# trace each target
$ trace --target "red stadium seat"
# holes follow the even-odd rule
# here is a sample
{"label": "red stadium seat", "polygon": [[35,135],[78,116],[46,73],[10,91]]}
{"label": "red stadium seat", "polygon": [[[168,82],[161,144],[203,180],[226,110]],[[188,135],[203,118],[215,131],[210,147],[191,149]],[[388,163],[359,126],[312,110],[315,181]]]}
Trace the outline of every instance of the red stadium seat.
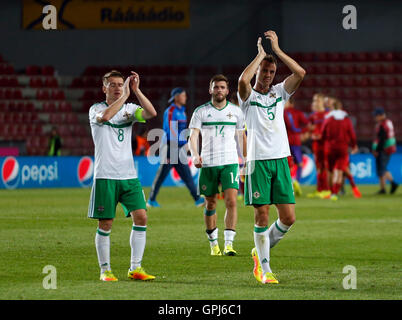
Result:
{"label": "red stadium seat", "polygon": [[341,70],[340,65],[336,64],[329,64],[328,67],[328,73],[331,74],[340,74],[341,72]]}
{"label": "red stadium seat", "polygon": [[356,73],[359,74],[367,74],[368,72],[368,68],[366,64],[359,64],[361,65],[357,65],[356,68]]}
{"label": "red stadium seat", "polygon": [[61,89],[57,90],[53,90],[51,94],[51,98],[54,100],[65,100],[65,94],[63,90]]}
{"label": "red stadium seat", "polygon": [[51,102],[47,102],[43,103],[42,108],[43,106],[42,110],[43,112],[52,113],[56,112],[57,110],[56,104],[52,101]]}
{"label": "red stadium seat", "polygon": [[340,59],[341,61],[345,61],[350,62],[355,61],[355,55],[351,52],[342,52],[344,53],[340,53]]}
{"label": "red stadium seat", "polygon": [[381,54],[381,60],[386,61],[392,62],[392,61],[396,60],[396,55],[392,52],[384,52],[382,53]]}
{"label": "red stadium seat", "polygon": [[355,72],[355,66],[352,64],[342,64],[341,67],[341,73],[344,74],[354,74]]}
{"label": "red stadium seat", "polygon": [[74,78],[71,83],[70,86],[72,88],[80,88],[84,87],[84,83],[82,78],[80,77],[76,78]]}
{"label": "red stadium seat", "polygon": [[37,100],[49,100],[50,98],[50,93],[49,91],[44,89],[39,89],[41,90],[37,90],[36,97]]}
{"label": "red stadium seat", "polygon": [[58,108],[60,111],[61,112],[70,112],[72,111],[72,107],[70,102],[66,101],[61,101],[58,106]]}
{"label": "red stadium seat", "polygon": [[315,58],[314,60],[322,62],[327,62],[328,60],[328,53],[326,52],[317,52],[319,53],[315,53]]}
{"label": "red stadium seat", "polygon": [[378,52],[370,52],[366,55],[368,56],[368,60],[371,61],[380,61],[382,57],[380,53]]}
{"label": "red stadium seat", "polygon": [[367,52],[357,52],[359,53],[355,53],[356,60],[360,62],[366,62],[368,59]]}
{"label": "red stadium seat", "polygon": [[341,85],[345,87],[354,87],[356,85],[355,78],[350,76],[351,77],[347,77],[343,76],[342,78],[341,76]]}
{"label": "red stadium seat", "polygon": [[57,79],[54,77],[48,77],[45,79],[44,86],[46,87],[53,88],[57,88],[59,86],[58,83]]}
{"label": "red stadium seat", "polygon": [[31,77],[29,82],[29,86],[32,88],[40,88],[44,86],[44,84],[41,77]]}
{"label": "red stadium seat", "polygon": [[40,73],[41,71],[39,66],[33,65],[31,65],[26,67],[26,74],[30,76],[33,76],[40,75]]}
{"label": "red stadium seat", "polygon": [[42,69],[40,71],[42,75],[48,76],[52,76],[54,75],[54,71],[55,71],[53,66],[47,65],[40,68]]}
{"label": "red stadium seat", "polygon": [[381,74],[381,72],[382,74],[381,65],[377,63],[373,63],[368,66],[368,73],[373,74]]}
{"label": "red stadium seat", "polygon": [[390,64],[386,64],[381,66],[381,72],[385,74],[392,74],[396,73],[397,70],[395,65],[391,63]]}
{"label": "red stadium seat", "polygon": [[328,55],[328,61],[333,62],[339,62],[341,59],[341,54],[338,52],[329,52]]}
{"label": "red stadium seat", "polygon": [[13,92],[13,99],[18,100],[23,99],[23,95],[21,90],[19,89],[15,89]]}
{"label": "red stadium seat", "polygon": [[364,76],[360,76],[362,77],[356,78],[356,85],[359,87],[367,87],[369,84],[368,77]]}

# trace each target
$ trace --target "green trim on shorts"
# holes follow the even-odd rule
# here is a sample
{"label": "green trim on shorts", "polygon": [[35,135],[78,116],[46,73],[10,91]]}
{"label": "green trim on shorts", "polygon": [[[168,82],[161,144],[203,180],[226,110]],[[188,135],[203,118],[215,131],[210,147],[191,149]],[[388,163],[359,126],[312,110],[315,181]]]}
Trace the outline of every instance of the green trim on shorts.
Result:
{"label": "green trim on shorts", "polygon": [[198,184],[199,193],[208,197],[213,196],[219,192],[219,185],[221,185],[222,192],[230,188],[239,189],[239,164],[229,164],[227,165],[218,166],[210,167],[204,167],[200,169],[199,179]]}
{"label": "green trim on shorts", "polygon": [[246,168],[244,200],[246,205],[294,204],[295,200],[292,182],[287,158],[279,158],[281,159],[263,160],[256,160],[247,162]]}

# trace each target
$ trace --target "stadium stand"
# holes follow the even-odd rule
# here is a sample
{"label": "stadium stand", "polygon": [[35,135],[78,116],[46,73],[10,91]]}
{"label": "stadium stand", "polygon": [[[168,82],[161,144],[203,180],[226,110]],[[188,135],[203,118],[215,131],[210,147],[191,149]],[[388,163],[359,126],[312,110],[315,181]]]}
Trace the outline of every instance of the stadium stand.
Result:
{"label": "stadium stand", "polygon": [[[154,104],[158,112],[158,117],[150,122],[151,127],[161,127],[163,112],[166,107],[170,91],[174,87],[180,86],[185,87],[189,95],[188,108],[189,117],[196,107],[208,101],[210,97],[207,89],[212,74],[223,73],[230,79],[230,92],[235,92],[238,78],[245,66],[233,65],[214,66],[210,65],[194,66],[175,65],[121,66],[87,66],[80,76],[58,75],[53,66],[44,66],[28,65],[24,70],[16,71],[13,65],[0,55],[0,140],[25,142],[26,155],[45,155],[47,151],[48,135],[52,126],[56,124],[63,142],[62,155],[80,155],[93,153],[93,147],[88,124],[88,110],[93,103],[105,100],[101,87],[101,76],[110,70],[116,69],[127,75],[134,69],[141,75],[141,88]],[[335,96],[342,100],[344,107],[356,121],[356,129],[359,140],[368,141],[372,139],[374,122],[371,112],[377,104],[384,106],[390,118],[397,120],[402,120],[400,112],[402,108],[402,52],[321,52],[317,53],[305,52],[290,53],[307,71],[307,76],[295,95],[295,104],[304,112],[309,113],[311,100],[314,93],[321,92]],[[276,82],[283,81],[288,74],[287,68],[280,63],[277,70]],[[402,127],[396,126],[396,136],[402,136]]]}

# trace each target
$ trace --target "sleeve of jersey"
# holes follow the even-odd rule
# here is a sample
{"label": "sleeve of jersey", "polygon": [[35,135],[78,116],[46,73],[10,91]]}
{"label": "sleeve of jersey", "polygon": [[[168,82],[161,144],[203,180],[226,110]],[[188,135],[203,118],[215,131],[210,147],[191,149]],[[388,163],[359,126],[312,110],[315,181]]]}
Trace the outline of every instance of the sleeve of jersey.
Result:
{"label": "sleeve of jersey", "polygon": [[282,97],[284,101],[290,100],[288,99],[293,95],[295,91],[290,94],[285,90],[284,85],[285,83],[285,79],[284,81],[276,85],[275,84],[276,89],[280,92],[280,94]]}
{"label": "sleeve of jersey", "polygon": [[201,116],[200,118],[200,113],[197,109],[193,114],[190,121],[189,128],[191,129],[195,128],[197,129],[201,129],[202,125]]}
{"label": "sleeve of jersey", "polygon": [[239,107],[243,110],[247,109],[248,108],[250,104],[249,105],[251,98],[252,94],[253,96],[253,92],[252,90],[248,98],[244,101],[241,99],[239,92],[237,92],[238,101],[239,103]]}
{"label": "sleeve of jersey", "polygon": [[103,123],[99,123],[97,120],[98,117],[102,117],[103,116],[103,112],[98,109],[96,105],[94,105],[90,108],[89,113],[89,122],[92,124],[96,124],[100,125]]}
{"label": "sleeve of jersey", "polygon": [[243,113],[241,111],[239,112],[238,121],[236,125],[236,129],[239,130],[245,130],[245,121]]}

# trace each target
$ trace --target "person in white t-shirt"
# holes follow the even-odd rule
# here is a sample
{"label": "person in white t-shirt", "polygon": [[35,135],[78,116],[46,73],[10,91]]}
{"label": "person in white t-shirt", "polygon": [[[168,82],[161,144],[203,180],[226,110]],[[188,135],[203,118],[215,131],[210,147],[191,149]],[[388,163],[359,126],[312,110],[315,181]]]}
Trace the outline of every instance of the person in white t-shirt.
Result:
{"label": "person in white t-shirt", "polygon": [[[204,218],[206,226],[206,233],[211,247],[211,255],[218,256],[222,255],[218,242],[217,213],[216,215],[217,195],[219,191],[219,185],[222,185],[226,209],[224,238],[225,240],[224,255],[233,256],[237,254],[233,247],[234,238],[236,234],[235,230],[237,221],[237,197],[239,186],[239,165],[236,139],[240,139],[239,144],[243,145],[244,127],[244,118],[241,109],[226,99],[229,92],[229,86],[228,79],[223,75],[218,74],[211,78],[209,91],[212,100],[200,106],[194,110],[189,126],[191,130],[189,143],[194,165],[198,168],[201,168],[198,187],[199,193],[205,195],[206,205],[204,209]],[[198,144],[200,132],[202,137],[202,151],[200,156],[198,150]]]}
{"label": "person in white t-shirt", "polygon": [[[146,226],[147,220],[145,196],[135,169],[131,142],[132,138],[132,126],[134,122],[144,122],[157,114],[152,104],[139,88],[140,78],[138,74],[134,72],[124,81],[124,77],[120,72],[113,70],[103,76],[103,91],[106,96],[106,101],[94,104],[89,111],[89,120],[93,139],[95,146],[95,159],[94,178],[88,211],[88,217],[99,220],[95,243],[100,269],[100,281],[118,281],[111,271],[110,262],[110,235],[117,204],[121,203],[126,216],[132,218],[133,224],[130,238],[131,252],[131,265],[128,271],[128,278],[136,280],[151,280],[155,277],[146,273],[141,264],[146,242]],[[130,95],[130,86],[140,105],[126,102]]]}
{"label": "person in white t-shirt", "polygon": [[[295,221],[295,200],[287,157],[290,156],[290,151],[284,117],[284,104],[300,85],[306,72],[300,65],[281,50],[278,43],[278,37],[274,31],[268,31],[264,33],[266,39],[270,39],[272,50],[276,55],[290,70],[292,74],[279,84],[272,85],[277,67],[275,56],[266,54],[261,43],[262,40],[260,36],[257,41],[258,54],[242,73],[238,82],[238,96],[240,106],[244,113],[247,130],[247,163],[245,185],[245,205],[253,205],[255,216],[254,238],[255,248],[251,251],[254,262],[254,276],[260,283],[279,283],[269,266],[270,250],[284,235]],[[268,219],[269,207],[273,204],[277,207],[279,218],[268,228]],[[256,76],[255,85],[251,86],[251,79]]]}

